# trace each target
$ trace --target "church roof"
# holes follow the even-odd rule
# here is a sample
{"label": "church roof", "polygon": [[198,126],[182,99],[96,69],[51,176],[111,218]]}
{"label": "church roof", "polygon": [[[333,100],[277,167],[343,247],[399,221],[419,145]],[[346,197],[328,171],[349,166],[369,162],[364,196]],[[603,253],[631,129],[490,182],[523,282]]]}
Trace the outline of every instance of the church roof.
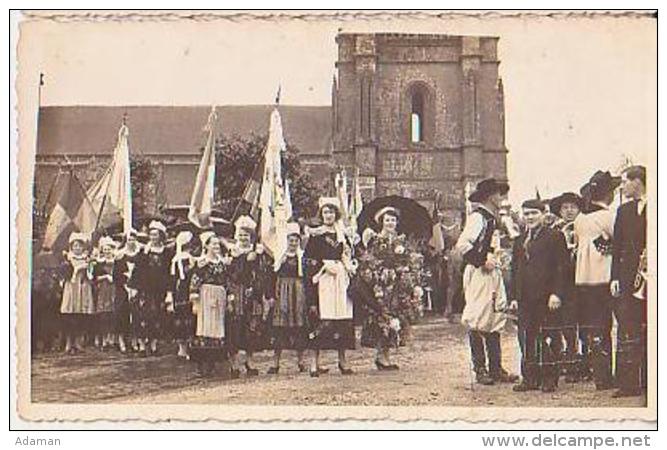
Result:
{"label": "church roof", "polygon": [[[130,149],[146,155],[197,155],[204,142],[203,129],[210,111],[210,106],[49,106],[40,108],[37,156],[72,155],[96,155],[111,154],[115,145],[118,130],[124,114],[127,114],[127,123],[130,130]],[[300,106],[280,105],[285,139],[305,155],[326,155],[331,149],[331,108],[327,106]],[[268,132],[269,120],[273,105],[218,106],[218,131],[224,134],[244,136],[251,133],[264,134]]]}

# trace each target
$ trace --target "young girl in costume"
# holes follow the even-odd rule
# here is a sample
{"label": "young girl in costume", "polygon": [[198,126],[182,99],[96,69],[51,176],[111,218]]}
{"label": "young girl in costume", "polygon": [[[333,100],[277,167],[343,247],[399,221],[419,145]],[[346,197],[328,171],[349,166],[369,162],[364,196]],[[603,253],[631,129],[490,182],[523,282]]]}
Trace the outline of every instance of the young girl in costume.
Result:
{"label": "young girl in costume", "polygon": [[83,344],[84,336],[90,320],[95,311],[93,293],[91,261],[87,249],[88,237],[82,233],[74,233],[69,236],[69,250],[65,252],[61,270],[63,289],[60,311],[63,317],[64,333],[66,338],[65,353],[70,354],[83,350]]}

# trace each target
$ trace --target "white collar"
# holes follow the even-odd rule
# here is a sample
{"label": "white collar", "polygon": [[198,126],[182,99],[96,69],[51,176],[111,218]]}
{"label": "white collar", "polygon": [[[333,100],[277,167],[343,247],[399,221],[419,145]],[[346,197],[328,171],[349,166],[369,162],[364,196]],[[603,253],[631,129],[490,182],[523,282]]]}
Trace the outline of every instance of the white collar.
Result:
{"label": "white collar", "polygon": [[594,205],[598,206],[606,210],[610,209],[609,208],[609,205],[605,204],[604,202],[596,201],[591,201],[591,204]]}
{"label": "white collar", "polygon": [[158,246],[160,247],[155,247],[149,244],[148,243],[145,247],[145,253],[147,254],[151,252],[159,254],[163,253],[165,246],[163,245]]}

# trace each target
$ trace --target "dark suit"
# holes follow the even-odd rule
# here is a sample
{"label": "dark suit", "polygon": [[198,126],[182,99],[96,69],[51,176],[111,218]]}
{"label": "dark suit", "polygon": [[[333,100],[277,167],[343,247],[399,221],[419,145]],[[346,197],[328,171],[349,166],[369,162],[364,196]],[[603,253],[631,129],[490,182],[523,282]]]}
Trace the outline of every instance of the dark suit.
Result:
{"label": "dark suit", "polygon": [[519,312],[519,340],[522,351],[522,374],[525,382],[534,386],[556,384],[558,376],[558,366],[562,345],[560,325],[562,324],[562,307],[554,311],[548,309],[548,298],[554,293],[564,304],[568,288],[568,251],[563,233],[544,226],[540,228],[526,233],[515,240],[512,263],[511,300],[518,300]]}
{"label": "dark suit", "polygon": [[618,381],[619,387],[623,389],[636,389],[646,384],[646,343],[645,339],[646,319],[646,300],[639,299],[634,296],[636,289],[634,285],[642,252],[646,250],[646,206],[639,215],[637,201],[633,200],[621,205],[618,209],[614,229],[612,271],[611,279],[620,281],[620,298],[616,304],[615,313],[619,324],[617,365]]}

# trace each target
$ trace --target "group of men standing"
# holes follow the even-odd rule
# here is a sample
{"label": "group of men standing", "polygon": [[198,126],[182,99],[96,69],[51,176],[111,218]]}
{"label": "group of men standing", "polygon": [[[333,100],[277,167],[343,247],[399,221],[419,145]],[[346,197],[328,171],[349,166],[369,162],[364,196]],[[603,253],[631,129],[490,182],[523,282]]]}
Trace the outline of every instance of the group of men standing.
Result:
{"label": "group of men standing", "polygon": [[[644,166],[633,166],[624,170],[621,177],[614,177],[609,172],[597,171],[580,190],[581,195],[569,192],[547,202],[537,199],[526,200],[521,207],[522,224],[513,223],[503,209],[509,184],[492,179],[482,180],[468,198],[474,205],[453,251],[463,261],[463,288],[465,304],[461,320],[468,327],[473,369],[478,383],[516,382],[519,378],[502,367],[500,335],[508,318],[515,316],[518,323],[518,338],[521,351],[521,381],[513,386],[516,392],[539,390],[553,393],[563,372],[568,382],[593,380],[598,391],[618,387],[615,396],[640,396],[646,387],[646,171]],[[499,258],[498,232],[511,239],[511,260],[507,288]],[[618,209],[611,206],[620,184],[625,201]],[[612,353],[612,330],[614,316],[618,325],[615,358]]]}

